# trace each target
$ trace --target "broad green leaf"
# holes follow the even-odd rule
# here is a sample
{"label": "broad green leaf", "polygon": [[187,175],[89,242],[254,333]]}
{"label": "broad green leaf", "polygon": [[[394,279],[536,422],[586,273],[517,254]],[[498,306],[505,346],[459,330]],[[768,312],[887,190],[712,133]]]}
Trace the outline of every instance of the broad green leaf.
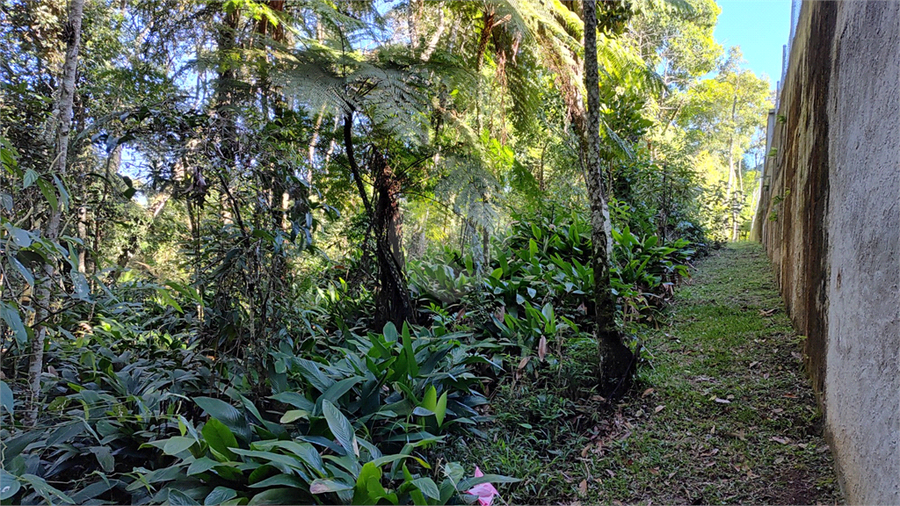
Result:
{"label": "broad green leaf", "polygon": [[444,473],[451,481],[455,486],[462,480],[464,479],[465,474],[465,470],[462,465],[457,462],[448,462],[444,467]]}
{"label": "broad green leaf", "polygon": [[214,450],[229,460],[237,460],[236,456],[231,450],[231,448],[237,448],[238,444],[234,435],[231,430],[216,418],[210,418],[204,426],[201,431],[205,440],[210,448]]}
{"label": "broad green leaf", "polygon": [[357,376],[356,377],[348,378],[337,382],[328,388],[317,403],[327,400],[335,404],[337,404],[340,398],[357,384],[365,378]]}
{"label": "broad green leaf", "polygon": [[425,477],[414,479],[412,482],[425,496],[434,499],[440,499],[440,492],[437,486],[431,478]]}
{"label": "broad green leaf", "polygon": [[1,408],[12,415],[14,412],[14,399],[12,391],[9,387],[4,381],[0,381],[0,408]]}
{"label": "broad green leaf", "polygon": [[415,378],[419,375],[419,370],[412,344],[412,337],[411,337],[408,325],[404,322],[402,330],[403,349],[407,359],[407,371],[410,377]]}
{"label": "broad green leaf", "polygon": [[467,478],[460,481],[458,487],[461,490],[466,490],[470,489],[476,485],[484,483],[515,483],[521,481],[520,479],[513,478],[505,476],[492,474],[485,474],[484,476],[478,477]]}
{"label": "broad green leaf", "polygon": [[291,453],[298,458],[309,468],[321,476],[324,475],[325,470],[320,456],[313,446],[307,443],[298,443],[294,441],[284,441],[277,440],[255,443],[252,446],[261,450],[270,450],[273,448],[279,448]]}
{"label": "broad green leaf", "polygon": [[37,184],[41,192],[50,205],[53,211],[57,211],[59,207],[58,199],[56,193],[54,189],[50,184],[50,183],[43,179],[38,179]]}
{"label": "broad green leaf", "polygon": [[193,438],[180,436],[176,436],[171,438],[165,442],[165,444],[162,449],[166,455],[174,456],[190,448],[196,442]]}
{"label": "broad green leaf", "polygon": [[359,449],[356,440],[355,432],[350,422],[340,411],[336,406],[326,399],[323,403],[323,413],[330,430],[334,436],[347,453],[359,457]]}
{"label": "broad green leaf", "polygon": [[437,397],[435,385],[431,385],[426,391],[423,398],[422,402],[422,406],[432,412],[434,412],[437,402]]}
{"label": "broad green leaf", "polygon": [[236,436],[248,442],[251,437],[251,433],[249,425],[245,417],[233,406],[221,400],[208,397],[199,397],[194,400],[198,405],[212,417],[217,419],[225,425]]}
{"label": "broad green leaf", "polygon": [[201,457],[190,464],[186,473],[188,477],[189,476],[202,473],[208,471],[216,466],[220,465],[220,463],[207,457]]}
{"label": "broad green leaf", "polygon": [[310,383],[314,387],[318,390],[323,393],[329,389],[335,382],[331,379],[325,376],[321,371],[317,363],[309,360],[297,358],[297,362],[300,367],[301,373]]}
{"label": "broad green leaf", "polygon": [[438,400],[434,412],[439,428],[442,425],[446,415],[447,410],[447,406],[448,392],[444,391],[441,396]]}
{"label": "broad green leaf", "polygon": [[282,392],[269,397],[280,402],[287,404],[304,411],[311,412],[315,409],[315,403],[314,403],[299,393],[291,392]]}
{"label": "broad green leaf", "polygon": [[310,413],[304,410],[298,410],[290,410],[284,413],[280,420],[280,423],[285,424],[291,423],[299,419],[309,420]]}
{"label": "broad green leaf", "polygon": [[16,270],[25,280],[29,285],[33,287],[35,283],[34,274],[27,268],[15,257],[9,255],[8,259],[10,263]]}
{"label": "broad green leaf", "polygon": [[39,174],[34,170],[29,168],[25,172],[23,179],[23,189],[27,189],[39,179]]}
{"label": "broad green leaf", "polygon": [[195,500],[182,491],[177,489],[171,489],[170,487],[168,494],[168,503],[174,506],[199,506],[200,503]]}
{"label": "broad green leaf", "polygon": [[278,474],[247,486],[250,488],[265,488],[277,485],[287,486],[293,488],[308,489],[308,483],[295,476],[287,474]]}
{"label": "broad green leaf", "polygon": [[315,494],[344,491],[354,489],[353,485],[334,480],[326,479],[315,479],[310,486],[310,493]]}
{"label": "broad green leaf", "polygon": [[380,468],[370,462],[364,465],[360,472],[355,485],[352,503],[361,505],[370,504],[377,504],[381,498],[385,497],[387,494],[381,483],[382,472]]}
{"label": "broad green leaf", "polygon": [[89,448],[89,451],[94,454],[103,471],[107,473],[111,473],[114,471],[115,461],[108,446],[94,446]]}
{"label": "broad green leaf", "polygon": [[247,450],[235,448],[231,451],[239,455],[261,459],[266,461],[284,473],[290,473],[295,469],[304,469],[303,464],[293,457],[276,453],[269,451]]}
{"label": "broad green leaf", "polygon": [[399,334],[393,322],[389,322],[384,325],[383,331],[383,335],[386,342],[391,343],[397,342]]}
{"label": "broad green leaf", "polygon": [[83,504],[99,495],[104,493],[109,490],[114,486],[114,483],[104,478],[103,480],[95,482],[80,490],[70,496],[76,504]]}
{"label": "broad green leaf", "polygon": [[50,485],[42,478],[33,474],[24,474],[20,477],[30,484],[35,490],[39,494],[50,503],[54,503],[63,502],[67,504],[76,504],[68,495]]}
{"label": "broad green leaf", "polygon": [[62,181],[55,175],[53,175],[52,179],[59,193],[59,201],[60,207],[64,210],[68,209],[70,200],[68,191]]}
{"label": "broad green leaf", "polygon": [[413,409],[412,414],[416,416],[420,416],[425,417],[431,416],[435,414],[434,412],[422,406],[418,406]]}
{"label": "broad green leaf", "polygon": [[2,469],[0,469],[0,500],[7,500],[14,496],[20,489],[21,485],[16,477]]}
{"label": "broad green leaf", "polygon": [[8,232],[17,246],[21,248],[28,248],[32,243],[31,234],[26,230],[14,226],[10,223],[4,223],[4,227]]}
{"label": "broad green leaf", "polygon": [[203,504],[209,506],[222,504],[224,502],[230,499],[237,497],[237,493],[235,490],[221,486],[217,486],[206,497]]}

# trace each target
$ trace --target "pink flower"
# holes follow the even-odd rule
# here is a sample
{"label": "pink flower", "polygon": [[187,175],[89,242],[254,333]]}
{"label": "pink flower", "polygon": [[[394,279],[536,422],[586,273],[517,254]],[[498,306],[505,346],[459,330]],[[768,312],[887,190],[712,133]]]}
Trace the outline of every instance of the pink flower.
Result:
{"label": "pink flower", "polygon": [[[499,495],[499,491],[490,483],[483,483],[476,485],[465,493],[476,496],[479,506],[491,506],[494,497]],[[484,476],[479,467],[476,466],[475,475],[474,473],[475,478]]]}

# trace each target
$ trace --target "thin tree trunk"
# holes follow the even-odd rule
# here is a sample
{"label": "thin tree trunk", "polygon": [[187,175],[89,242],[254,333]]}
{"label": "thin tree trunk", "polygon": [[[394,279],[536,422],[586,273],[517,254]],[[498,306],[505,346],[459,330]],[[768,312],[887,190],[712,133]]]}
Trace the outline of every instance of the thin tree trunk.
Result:
{"label": "thin tree trunk", "polygon": [[731,125],[730,123],[731,132],[729,140],[729,152],[728,156],[729,170],[729,175],[726,196],[726,201],[731,208],[732,220],[732,241],[736,241],[737,229],[738,229],[737,218],[735,211],[735,203],[732,197],[736,180],[734,166],[734,158],[736,127],[736,113],[737,95],[735,94],[733,98],[731,117]]}
{"label": "thin tree trunk", "polygon": [[422,54],[421,59],[424,61],[428,61],[434,52],[443,33],[446,27],[446,24],[443,9],[439,7],[438,9],[439,21],[438,27],[431,38]]}
{"label": "thin tree trunk", "polygon": [[597,56],[596,35],[597,29],[596,0],[585,0],[583,4],[584,14],[584,81],[587,97],[586,121],[582,122],[583,153],[590,204],[592,231],[596,329],[601,361],[601,387],[606,395],[613,395],[621,393],[619,388],[629,377],[633,363],[633,354],[624,344],[615,322],[616,301],[611,289],[609,261],[612,250],[611,223],[603,185],[599,130],[600,124],[599,70]]}
{"label": "thin tree trunk", "polygon": [[741,160],[739,159],[736,167],[735,176],[739,190],[740,191],[736,193],[732,207],[733,221],[732,241],[735,242],[739,239],[739,217],[744,198],[743,182],[741,172]]}
{"label": "thin tree trunk", "polygon": [[[65,30],[67,47],[58,102],[58,119],[57,154],[53,168],[55,174],[63,181],[67,171],[69,138],[72,120],[77,66],[81,34],[84,0],[70,0],[67,25]],[[38,312],[31,350],[32,355],[29,365],[29,390],[23,422],[27,427],[35,427],[37,420],[41,388],[40,381],[43,368],[43,359],[44,345],[47,333],[47,320],[51,314],[50,308],[52,304],[51,287],[57,271],[52,264],[46,263],[44,267],[47,277],[37,292]],[[63,208],[61,204],[51,215],[46,234],[47,239],[55,241],[59,235]]]}
{"label": "thin tree trunk", "polygon": [[86,268],[87,246],[88,242],[87,231],[87,216],[88,212],[86,206],[80,206],[77,211],[77,231],[78,237],[82,242],[82,246],[78,248],[78,271],[83,274],[87,272]]}
{"label": "thin tree trunk", "polygon": [[157,218],[161,213],[171,197],[171,193],[163,193],[160,198],[151,208],[150,219],[150,223],[147,228],[139,232],[137,231],[131,235],[125,246],[117,258],[117,264],[119,268],[112,275],[113,279],[117,280],[121,274],[121,270],[126,268],[129,262],[136,254],[140,252],[140,244],[139,239],[140,235],[146,235],[152,230]]}

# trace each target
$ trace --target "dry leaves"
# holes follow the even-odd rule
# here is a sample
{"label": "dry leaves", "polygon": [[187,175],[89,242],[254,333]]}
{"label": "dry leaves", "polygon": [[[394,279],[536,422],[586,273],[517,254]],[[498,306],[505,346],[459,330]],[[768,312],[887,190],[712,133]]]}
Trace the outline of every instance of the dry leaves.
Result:
{"label": "dry leaves", "polygon": [[544,358],[548,353],[548,346],[546,336],[542,335],[539,341],[538,349],[537,353],[540,361],[543,362]]}

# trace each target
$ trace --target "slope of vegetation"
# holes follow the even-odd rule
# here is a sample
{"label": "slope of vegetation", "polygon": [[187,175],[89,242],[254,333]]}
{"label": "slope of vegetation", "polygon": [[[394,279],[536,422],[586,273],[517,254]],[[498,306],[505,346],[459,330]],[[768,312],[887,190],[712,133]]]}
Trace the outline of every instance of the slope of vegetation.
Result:
{"label": "slope of vegetation", "polygon": [[[533,431],[536,449],[613,419],[609,404],[629,391],[635,371],[645,382],[655,349],[644,334],[665,322],[665,307],[693,261],[746,227],[767,84],[742,67],[739,49],[725,53],[711,38],[718,9],[711,0],[598,2],[405,2],[107,0],[4,0],[0,5],[0,456],[1,503],[257,504],[338,503],[440,504],[471,501],[490,482],[520,500],[564,500],[563,488],[535,489],[536,459],[497,460],[497,426]],[[475,476],[476,465],[496,474]]]}

